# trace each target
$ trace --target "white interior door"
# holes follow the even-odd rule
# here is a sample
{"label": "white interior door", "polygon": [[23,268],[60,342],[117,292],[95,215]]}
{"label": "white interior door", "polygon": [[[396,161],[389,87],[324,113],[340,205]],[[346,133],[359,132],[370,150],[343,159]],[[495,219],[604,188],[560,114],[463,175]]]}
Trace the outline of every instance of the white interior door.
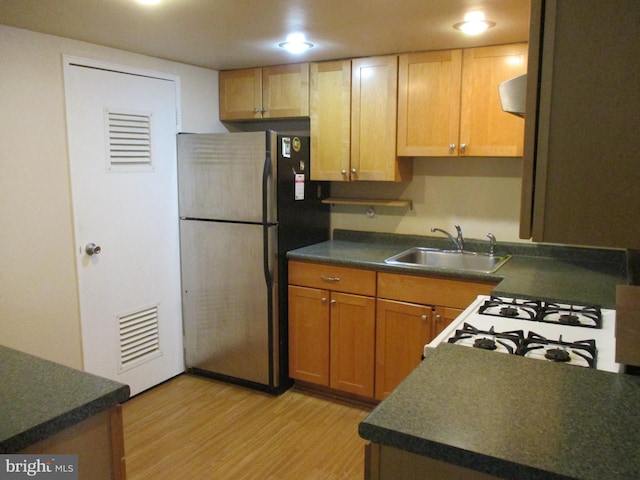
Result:
{"label": "white interior door", "polygon": [[[84,363],[86,371],[128,384],[133,395],[182,372],[183,367],[176,164],[177,102],[175,81],[77,65],[69,60],[65,65],[65,82],[70,163],[73,201]],[[90,244],[98,246],[100,251],[91,253]]]}

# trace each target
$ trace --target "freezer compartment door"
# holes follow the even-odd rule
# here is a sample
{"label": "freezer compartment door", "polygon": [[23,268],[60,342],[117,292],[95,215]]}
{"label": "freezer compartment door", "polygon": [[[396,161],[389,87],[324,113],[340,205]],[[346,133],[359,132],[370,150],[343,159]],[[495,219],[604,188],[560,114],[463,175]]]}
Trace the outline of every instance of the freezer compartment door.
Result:
{"label": "freezer compartment door", "polygon": [[264,267],[273,263],[264,261],[264,249],[265,229],[260,225],[255,225],[185,220],[180,220],[184,330],[185,336],[185,359],[187,366],[265,385],[270,385],[270,367],[278,353],[271,350],[278,342],[269,343],[274,334],[273,313],[270,309],[274,292],[269,289]]}
{"label": "freezer compartment door", "polygon": [[181,217],[237,221],[242,222],[262,222],[265,215],[263,208],[265,197],[269,197],[267,203],[272,204],[273,193],[271,167],[271,162],[266,161],[271,156],[269,150],[276,134],[265,131],[212,134],[178,134],[178,171],[179,193],[179,213]]}

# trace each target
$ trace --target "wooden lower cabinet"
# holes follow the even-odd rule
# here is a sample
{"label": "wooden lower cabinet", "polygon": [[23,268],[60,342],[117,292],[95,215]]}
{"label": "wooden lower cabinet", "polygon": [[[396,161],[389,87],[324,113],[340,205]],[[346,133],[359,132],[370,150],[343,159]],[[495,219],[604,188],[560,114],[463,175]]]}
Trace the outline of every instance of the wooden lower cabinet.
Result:
{"label": "wooden lower cabinet", "polygon": [[319,385],[329,386],[329,346],[330,338],[329,305],[328,301],[330,292],[326,290],[296,286],[288,286],[289,300],[289,377]]}
{"label": "wooden lower cabinet", "polygon": [[376,369],[375,398],[380,401],[387,397],[400,383],[421,361],[424,345],[433,338],[434,322],[433,307],[394,301],[378,299],[377,304],[376,335]]}
{"label": "wooden lower cabinet", "polygon": [[493,480],[499,478],[494,476],[437,460],[392,447],[372,443],[365,446],[365,480],[426,480]]}
{"label": "wooden lower cabinet", "polygon": [[289,286],[289,374],[292,378],[369,398],[373,397],[374,387],[375,317],[375,298],[298,286]]}
{"label": "wooden lower cabinet", "polygon": [[289,376],[296,380],[369,399],[384,400],[421,361],[425,346],[448,325],[480,294],[489,294],[493,288],[492,284],[413,276],[322,264],[291,261],[289,267]]}
{"label": "wooden lower cabinet", "polygon": [[424,346],[445,329],[463,310],[446,307],[437,307],[383,299],[377,299],[376,340],[375,400],[383,400],[421,363],[424,350]]}
{"label": "wooden lower cabinet", "polygon": [[333,292],[331,296],[330,311],[331,338],[330,345],[330,387],[335,389],[369,398],[373,397],[374,391],[374,362],[376,321],[375,316],[375,299],[371,297]]}
{"label": "wooden lower cabinet", "polygon": [[376,316],[375,307],[376,272],[337,266],[291,261],[289,265],[289,372],[290,378],[371,399],[374,395],[375,329]]}
{"label": "wooden lower cabinet", "polygon": [[126,471],[123,430],[122,409],[121,405],[115,405],[32,445],[18,452],[22,454],[78,454],[78,469],[81,473],[80,478],[88,480],[126,480]]}
{"label": "wooden lower cabinet", "polygon": [[377,297],[428,305],[439,305],[463,310],[480,295],[489,295],[495,286],[495,283],[483,283],[470,281],[408,275],[392,273],[380,272],[378,276],[378,286]]}
{"label": "wooden lower cabinet", "polygon": [[444,307],[438,306],[440,307],[435,307],[433,323],[434,330],[433,331],[433,339],[437,336],[455,319],[463,312],[463,309]]}

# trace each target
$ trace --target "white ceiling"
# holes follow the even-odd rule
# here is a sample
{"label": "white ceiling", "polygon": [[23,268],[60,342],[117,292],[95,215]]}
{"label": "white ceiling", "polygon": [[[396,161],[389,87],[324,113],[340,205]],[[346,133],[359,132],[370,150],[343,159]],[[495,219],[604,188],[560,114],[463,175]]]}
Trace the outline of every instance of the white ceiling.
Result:
{"label": "white ceiling", "polygon": [[[376,55],[528,41],[529,0],[165,0],[157,7],[142,6],[133,0],[0,0],[0,24],[61,36],[189,64],[216,69],[225,69]],[[466,12],[484,10],[487,19],[497,24],[480,37],[466,37],[451,26],[462,20]],[[302,56],[293,56],[276,47],[292,31],[302,31],[316,46]]]}

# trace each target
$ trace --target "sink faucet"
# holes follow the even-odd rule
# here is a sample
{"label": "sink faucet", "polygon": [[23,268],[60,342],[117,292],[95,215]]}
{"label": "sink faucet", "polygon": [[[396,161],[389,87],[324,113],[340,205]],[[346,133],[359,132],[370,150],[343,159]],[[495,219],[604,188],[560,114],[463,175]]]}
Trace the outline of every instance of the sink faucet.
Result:
{"label": "sink faucet", "polygon": [[491,233],[489,233],[485,236],[490,239],[489,240],[490,244],[489,253],[490,256],[494,256],[495,254],[496,241],[496,237]]}
{"label": "sink faucet", "polygon": [[448,232],[442,229],[438,228],[432,228],[430,232],[440,232],[447,236],[455,245],[457,250],[464,251],[464,240],[461,229],[460,225],[455,225],[457,232],[457,238],[452,235]]}

